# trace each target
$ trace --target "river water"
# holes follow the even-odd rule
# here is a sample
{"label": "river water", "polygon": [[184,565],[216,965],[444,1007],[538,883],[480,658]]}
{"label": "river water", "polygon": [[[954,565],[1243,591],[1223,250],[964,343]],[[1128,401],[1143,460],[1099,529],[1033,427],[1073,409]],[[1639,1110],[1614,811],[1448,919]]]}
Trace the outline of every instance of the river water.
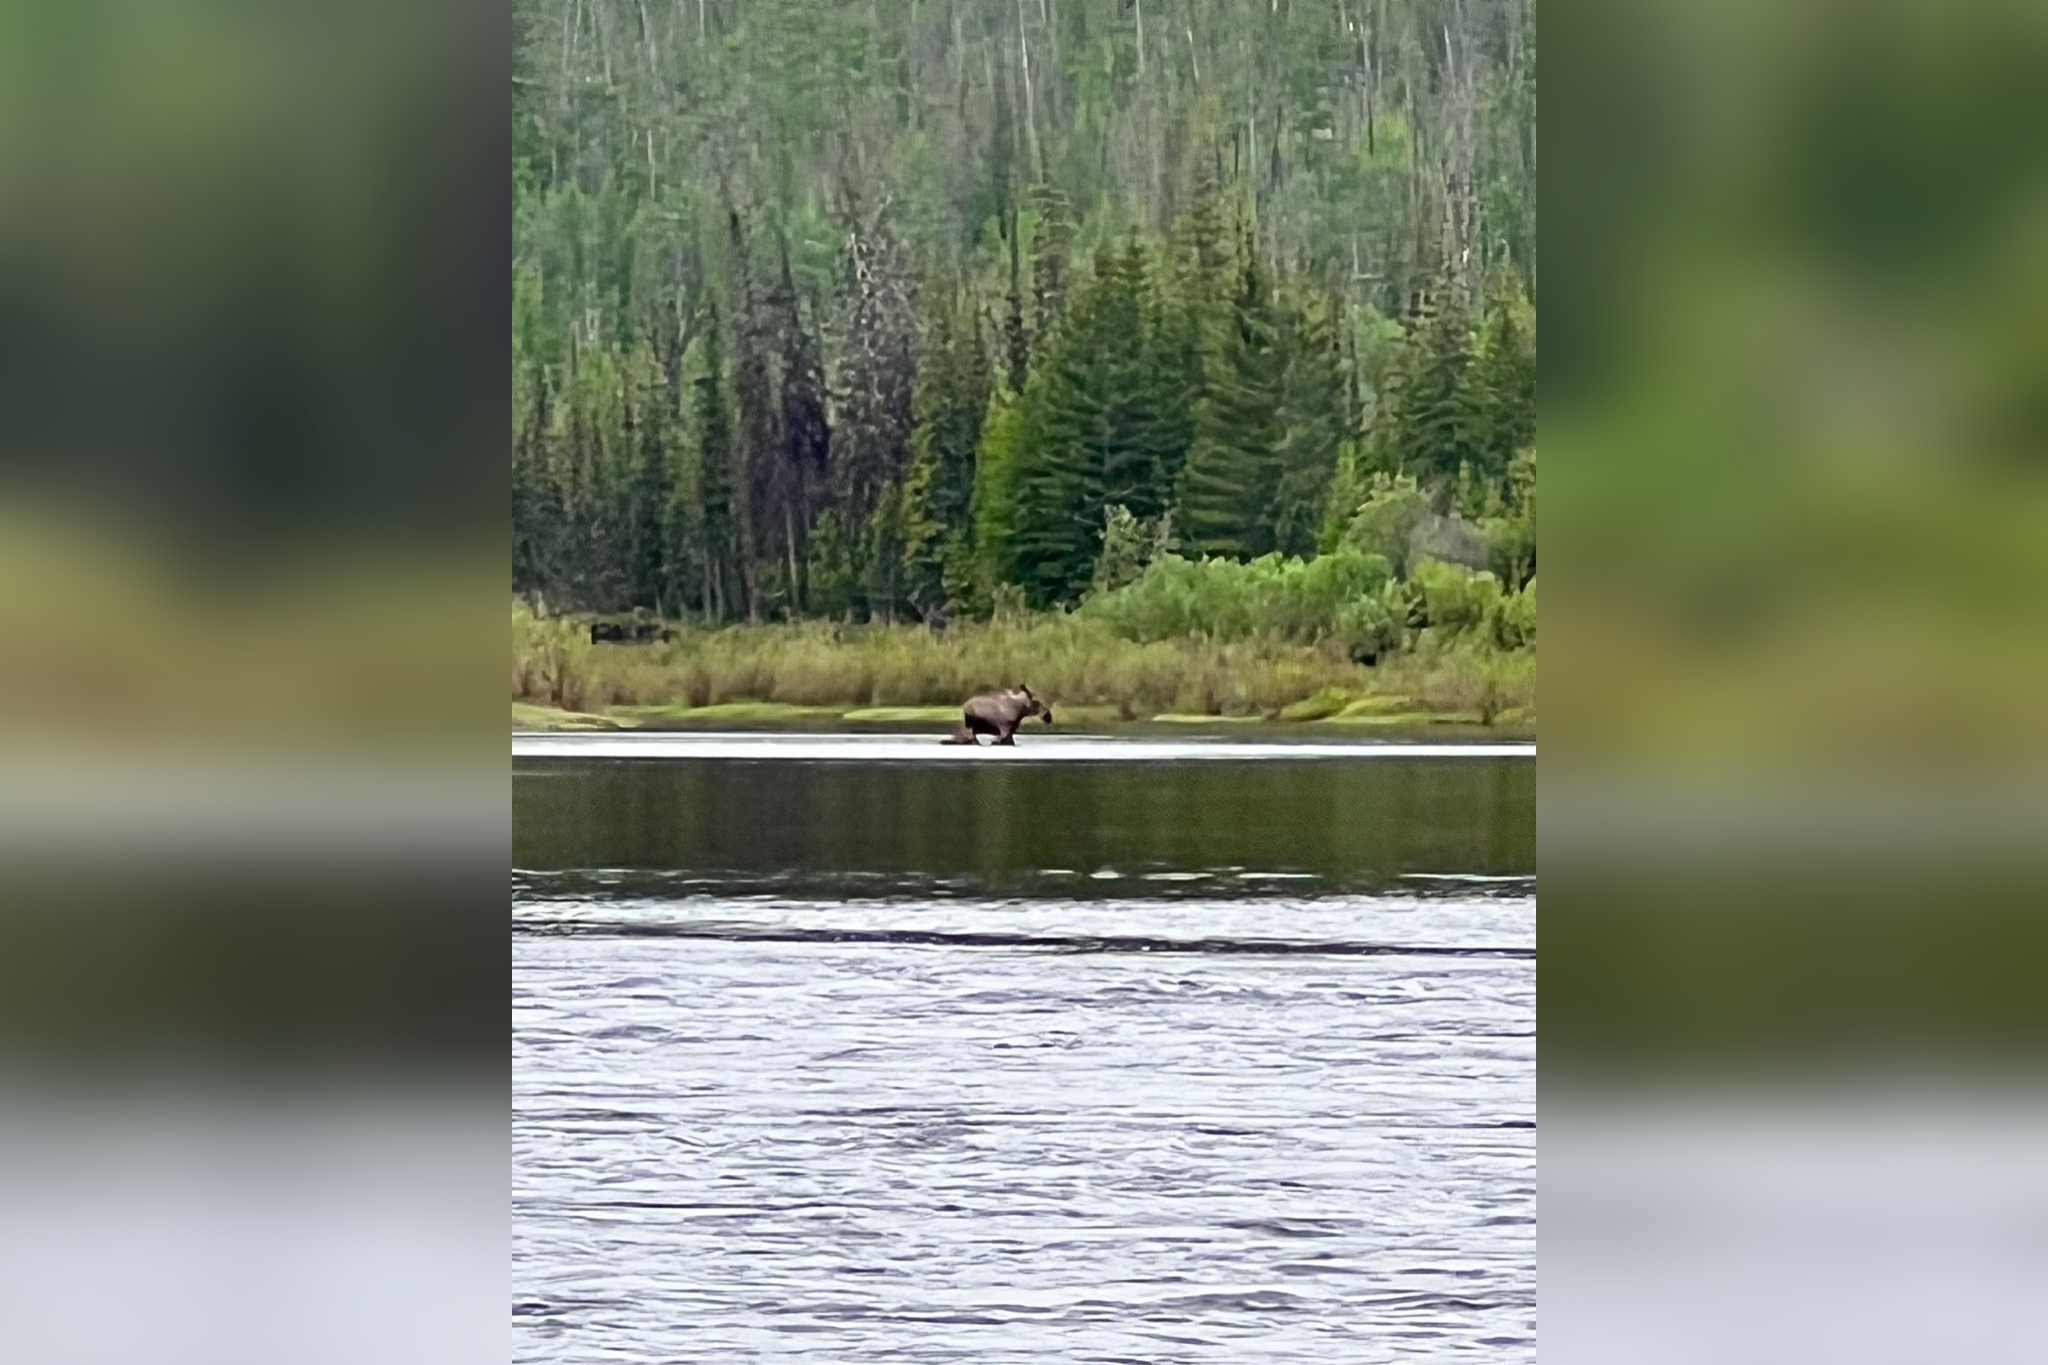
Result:
{"label": "river water", "polygon": [[867,737],[537,736],[514,744],[514,1356],[521,1361],[1349,1361],[1535,1356],[1534,764],[1521,749],[1058,739],[1034,734],[1001,756]]}

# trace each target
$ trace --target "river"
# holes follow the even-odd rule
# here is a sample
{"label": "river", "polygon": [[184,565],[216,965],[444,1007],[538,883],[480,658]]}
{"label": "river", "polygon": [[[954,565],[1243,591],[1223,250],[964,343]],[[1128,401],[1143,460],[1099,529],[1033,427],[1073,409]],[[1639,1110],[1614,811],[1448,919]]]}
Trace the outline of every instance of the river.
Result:
{"label": "river", "polygon": [[1525,746],[1300,745],[1200,739],[1081,739],[1030,734],[1001,755],[878,736],[530,736],[514,741],[514,1356],[521,1361],[1069,1361],[1533,1359],[1535,1304],[1535,771]]}

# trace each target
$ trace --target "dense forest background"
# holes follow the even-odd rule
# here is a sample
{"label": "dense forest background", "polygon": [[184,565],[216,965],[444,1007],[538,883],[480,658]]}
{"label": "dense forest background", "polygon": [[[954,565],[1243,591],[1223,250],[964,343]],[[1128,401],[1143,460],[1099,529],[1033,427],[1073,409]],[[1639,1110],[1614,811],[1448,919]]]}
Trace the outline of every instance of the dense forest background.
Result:
{"label": "dense forest background", "polygon": [[715,622],[813,616],[890,620],[1072,604],[1160,559],[1312,558],[1347,545],[1383,555],[1398,576],[1425,541],[1441,558],[1492,567],[1511,593],[1534,576],[1535,30],[1533,0],[515,0],[513,587],[553,605],[612,612],[638,606]]}

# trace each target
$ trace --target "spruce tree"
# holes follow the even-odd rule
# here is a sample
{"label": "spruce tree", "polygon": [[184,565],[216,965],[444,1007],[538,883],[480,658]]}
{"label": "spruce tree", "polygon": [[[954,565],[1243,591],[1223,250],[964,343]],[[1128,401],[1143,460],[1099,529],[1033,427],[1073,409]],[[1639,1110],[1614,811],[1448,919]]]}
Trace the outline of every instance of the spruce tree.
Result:
{"label": "spruce tree", "polygon": [[[876,518],[886,496],[892,497],[908,461],[915,377],[915,326],[907,296],[907,270],[893,237],[879,224],[852,233],[847,262],[852,301],[847,320],[838,425],[834,433],[835,502],[854,562],[855,577],[876,592],[896,574],[894,555],[877,540],[893,538],[894,513]],[[876,554],[892,561],[877,573]]]}
{"label": "spruce tree", "polygon": [[1472,341],[1469,319],[1446,284],[1418,310],[1384,390],[1379,420],[1389,468],[1413,475],[1445,497],[1461,464],[1482,462],[1482,412],[1473,388]]}
{"label": "spruce tree", "polygon": [[539,365],[522,365],[514,372],[514,418],[511,470],[512,584],[515,595],[546,594],[552,590],[550,541],[560,530],[561,509],[548,458],[550,410],[548,381],[545,371]]}
{"label": "spruce tree", "polygon": [[762,577],[774,562],[762,563],[777,540],[787,491],[778,429],[779,414],[770,365],[770,327],[754,287],[749,238],[738,211],[728,208],[728,223],[733,255],[734,341],[732,386],[737,418],[735,453],[735,521],[740,545],[741,595],[748,620],[759,621],[762,609]]}
{"label": "spruce tree", "polygon": [[1165,512],[1165,473],[1178,463],[1186,437],[1185,415],[1169,361],[1161,355],[1161,308],[1153,295],[1147,254],[1134,243],[1121,252],[1106,247],[1097,254],[1093,276],[1081,287],[1026,396],[1031,436],[1020,451],[1013,547],[1015,569],[1028,601],[1039,606],[1076,600],[1091,584],[1106,506],[1120,504],[1142,519],[1153,519]]}
{"label": "spruce tree", "polygon": [[1274,548],[1270,510],[1280,479],[1280,422],[1286,355],[1265,266],[1247,242],[1240,260],[1238,286],[1220,343],[1205,370],[1204,395],[1180,486],[1175,526],[1187,545],[1205,555],[1254,558]]}
{"label": "spruce tree", "polygon": [[633,421],[637,445],[631,500],[630,568],[632,583],[632,604],[664,610],[674,604],[667,599],[669,574],[668,555],[669,525],[675,485],[671,454],[674,432],[668,409],[668,390],[657,357],[644,345],[633,353],[629,370],[628,410]]}
{"label": "spruce tree", "polygon": [[784,240],[780,247],[780,279],[772,302],[778,329],[782,385],[779,430],[782,442],[781,460],[787,484],[782,505],[782,549],[788,562],[793,610],[808,610],[806,566],[809,560],[808,533],[828,487],[831,437],[825,403],[825,382],[816,342],[805,326]]}
{"label": "spruce tree", "polygon": [[977,313],[950,285],[935,289],[916,389],[911,465],[904,484],[902,527],[906,596],[928,618],[948,599],[947,566],[958,563],[971,536],[970,507],[974,482],[974,461],[991,388],[989,361]]}
{"label": "spruce tree", "polygon": [[716,624],[744,606],[740,599],[739,547],[734,504],[735,445],[733,416],[726,388],[723,330],[716,302],[707,303],[699,371],[696,381],[693,412],[696,438],[703,605],[707,616]]}
{"label": "spruce tree", "polygon": [[1517,454],[1533,446],[1536,438],[1536,350],[1532,322],[1517,281],[1508,275],[1496,280],[1496,291],[1487,308],[1470,387],[1476,412],[1475,439],[1478,472],[1495,484],[1505,479]]}
{"label": "spruce tree", "polygon": [[1059,188],[1043,180],[1032,187],[1030,198],[1036,221],[1032,244],[1032,287],[1034,306],[1033,330],[1040,352],[1053,338],[1066,307],[1067,255],[1076,232],[1069,200]]}
{"label": "spruce tree", "polygon": [[1342,357],[1332,321],[1335,305],[1313,298],[1283,312],[1285,367],[1280,413],[1279,475],[1271,510],[1272,548],[1284,554],[1305,559],[1313,556],[1326,499],[1349,424],[1346,407]]}

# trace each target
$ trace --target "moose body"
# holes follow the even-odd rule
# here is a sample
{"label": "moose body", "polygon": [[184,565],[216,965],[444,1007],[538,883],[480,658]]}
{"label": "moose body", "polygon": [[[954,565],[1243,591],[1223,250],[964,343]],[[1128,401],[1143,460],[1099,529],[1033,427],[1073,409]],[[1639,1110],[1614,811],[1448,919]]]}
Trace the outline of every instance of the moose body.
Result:
{"label": "moose body", "polygon": [[997,745],[1013,745],[1015,732],[1024,720],[1034,715],[1041,716],[1047,725],[1053,724],[1053,712],[1025,686],[999,692],[980,694],[968,700],[963,706],[963,722],[945,743],[979,745],[981,735],[991,735]]}

